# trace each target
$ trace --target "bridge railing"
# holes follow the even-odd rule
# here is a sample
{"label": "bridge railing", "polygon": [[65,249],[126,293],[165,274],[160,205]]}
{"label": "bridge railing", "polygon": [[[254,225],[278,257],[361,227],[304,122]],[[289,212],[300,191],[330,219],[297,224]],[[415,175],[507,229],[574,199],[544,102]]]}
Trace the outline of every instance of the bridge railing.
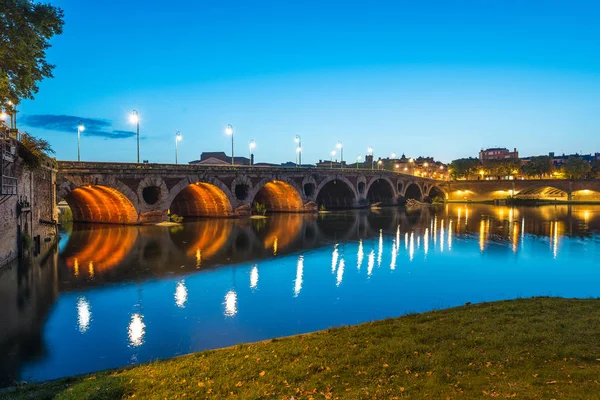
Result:
{"label": "bridge railing", "polygon": [[420,177],[393,171],[381,169],[361,168],[352,167],[338,168],[295,166],[244,165],[213,165],[191,164],[169,164],[147,163],[105,162],[94,162],[58,161],[58,170],[71,170],[75,171],[88,170],[105,170],[109,171],[120,170],[124,170],[149,171],[154,170],[188,172],[217,172],[221,173],[245,171],[246,172],[256,171],[289,172],[312,173],[316,172],[325,173],[337,173],[352,174],[359,172],[366,174],[383,174],[393,176],[401,176],[415,178],[428,181],[442,182],[439,180]]}

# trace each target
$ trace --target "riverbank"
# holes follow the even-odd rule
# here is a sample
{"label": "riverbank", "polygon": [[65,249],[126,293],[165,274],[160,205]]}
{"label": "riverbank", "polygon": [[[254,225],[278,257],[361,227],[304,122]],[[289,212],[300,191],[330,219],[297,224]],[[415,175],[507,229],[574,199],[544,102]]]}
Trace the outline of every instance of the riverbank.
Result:
{"label": "riverbank", "polygon": [[125,397],[148,398],[253,398],[403,398],[484,398],[488,397],[541,398],[593,398],[600,392],[600,299],[531,298],[473,305],[409,316],[200,353],[128,368],[26,386],[0,393],[0,398],[29,399],[77,399],[81,398],[110,399]]}

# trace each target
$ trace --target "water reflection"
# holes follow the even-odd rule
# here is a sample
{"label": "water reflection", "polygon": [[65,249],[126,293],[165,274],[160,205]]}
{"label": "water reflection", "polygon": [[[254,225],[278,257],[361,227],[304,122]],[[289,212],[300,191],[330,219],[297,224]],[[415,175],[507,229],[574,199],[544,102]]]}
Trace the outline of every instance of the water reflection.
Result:
{"label": "water reflection", "polygon": [[89,303],[84,296],[78,298],[77,303],[78,329],[81,333],[85,333],[88,329],[91,321],[91,316],[92,316],[90,304]]}
{"label": "water reflection", "polygon": [[131,317],[130,323],[128,327],[128,334],[129,338],[130,346],[137,347],[141,346],[144,342],[145,330],[146,326],[143,320],[143,315],[137,314],[139,313],[134,313]]}
{"label": "water reflection", "polygon": [[181,308],[185,308],[185,304],[187,301],[188,293],[187,289],[185,285],[185,280],[180,280],[177,284],[174,297],[177,307]]}
{"label": "water reflection", "polygon": [[237,313],[237,294],[234,290],[230,290],[225,296],[225,299],[224,304],[225,310],[224,314],[228,317],[232,317],[236,315]]}
{"label": "water reflection", "polygon": [[49,379],[227,345],[326,328],[333,325],[349,324],[464,303],[533,295],[600,296],[600,270],[595,267],[600,257],[600,207],[566,206],[531,208],[494,207],[479,205],[452,205],[440,208],[413,210],[384,210],[376,214],[368,211],[311,215],[276,215],[263,220],[238,219],[189,221],[179,228],[75,225],[60,253],[53,254],[40,265],[18,266],[0,271],[0,382],[6,384],[15,379]]}

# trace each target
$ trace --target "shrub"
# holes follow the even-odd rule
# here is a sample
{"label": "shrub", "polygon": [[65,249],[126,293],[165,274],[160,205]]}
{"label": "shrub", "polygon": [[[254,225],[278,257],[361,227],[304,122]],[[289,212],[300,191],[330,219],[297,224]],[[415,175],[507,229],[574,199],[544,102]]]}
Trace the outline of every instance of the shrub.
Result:
{"label": "shrub", "polygon": [[171,214],[170,217],[170,219],[172,222],[179,223],[183,222],[183,217],[176,214]]}
{"label": "shrub", "polygon": [[324,204],[321,204],[319,208],[319,211],[326,211],[326,206],[325,208]]}
{"label": "shrub", "polygon": [[252,213],[256,215],[263,215],[263,217],[266,213],[267,209],[266,205],[256,202],[252,204],[254,205],[253,206]]}
{"label": "shrub", "polygon": [[437,196],[433,198],[433,203],[444,203],[444,198],[440,196]]}

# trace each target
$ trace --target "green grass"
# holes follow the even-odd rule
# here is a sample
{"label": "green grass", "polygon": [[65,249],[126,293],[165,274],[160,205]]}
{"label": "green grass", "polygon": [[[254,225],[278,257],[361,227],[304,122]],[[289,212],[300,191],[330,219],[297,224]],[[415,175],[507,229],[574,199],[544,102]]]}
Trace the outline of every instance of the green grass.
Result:
{"label": "green grass", "polygon": [[600,398],[600,300],[534,298],[466,306],[269,341],[226,348],[128,368],[21,387],[0,394],[1,398],[32,399],[89,399],[140,398],[147,399],[180,398],[257,399],[261,398],[328,399],[450,398],[585,399]]}

